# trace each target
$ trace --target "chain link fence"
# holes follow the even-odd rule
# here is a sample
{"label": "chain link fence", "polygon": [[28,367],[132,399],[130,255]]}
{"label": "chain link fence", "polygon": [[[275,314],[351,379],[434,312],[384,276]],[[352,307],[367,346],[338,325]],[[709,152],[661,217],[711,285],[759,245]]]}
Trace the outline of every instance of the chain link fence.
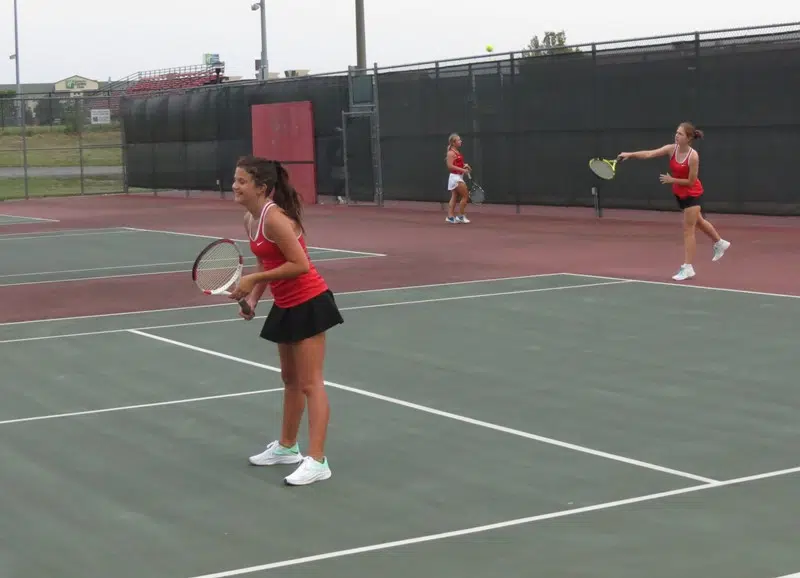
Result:
{"label": "chain link fence", "polygon": [[675,210],[675,202],[656,177],[666,169],[659,161],[628,163],[613,182],[600,182],[586,167],[591,157],[612,158],[621,151],[652,149],[671,142],[678,123],[690,120],[706,131],[706,139],[696,144],[703,157],[701,178],[706,185],[705,205],[710,211],[800,215],[800,188],[789,174],[800,137],[800,75],[800,23],[656,37],[582,45],[551,47],[519,52],[381,68],[377,75],[385,200],[445,201],[443,159],[449,133],[458,132],[464,140],[464,153],[493,204],[525,205],[592,206],[599,186],[604,207]]}
{"label": "chain link fence", "polygon": [[[74,98],[0,97],[0,198],[167,190],[227,192],[235,158],[252,150],[250,105],[305,100],[313,102],[319,194],[341,196],[343,163],[351,185],[364,186],[357,196],[370,199],[377,162],[384,200],[447,201],[444,157],[448,134],[458,131],[465,139],[465,153],[492,203],[523,205],[539,204],[593,206],[596,181],[585,164],[593,156],[611,157],[623,150],[655,148],[670,141],[678,123],[689,119],[705,129],[707,138],[697,144],[703,156],[702,178],[707,184],[706,203],[708,210],[773,214],[800,214],[800,189],[790,174],[800,137],[800,23],[796,23],[568,46],[561,46],[375,69],[358,73],[373,80],[377,134],[358,130],[368,125],[359,118],[343,120],[342,111],[354,112],[353,71],[266,82],[239,82],[118,97],[108,94]],[[603,185],[602,202],[607,207],[674,209],[674,202],[656,179],[662,164],[628,162],[619,178]],[[378,139],[380,153],[376,159],[370,139]],[[347,152],[341,146],[347,130]]]}
{"label": "chain link fence", "polygon": [[119,193],[125,190],[123,155],[123,141],[119,116],[119,97],[112,95],[62,97],[49,95],[7,96],[0,98],[0,196],[1,200],[51,196]]}

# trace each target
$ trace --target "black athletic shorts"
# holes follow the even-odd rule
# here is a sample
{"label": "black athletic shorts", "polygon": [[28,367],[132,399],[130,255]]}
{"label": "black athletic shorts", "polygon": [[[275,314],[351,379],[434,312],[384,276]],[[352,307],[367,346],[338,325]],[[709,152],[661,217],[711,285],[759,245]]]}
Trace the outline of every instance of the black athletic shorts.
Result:
{"label": "black athletic shorts", "polygon": [[702,211],[702,197],[694,197],[680,198],[675,194],[675,198],[679,207],[682,211],[689,207],[696,206],[700,206]]}
{"label": "black athletic shorts", "polygon": [[269,341],[277,343],[294,343],[314,336],[324,332],[339,324],[343,324],[343,319],[337,306],[332,292],[328,290],[305,302],[291,308],[281,308],[273,303],[272,307],[261,330],[260,336]]}

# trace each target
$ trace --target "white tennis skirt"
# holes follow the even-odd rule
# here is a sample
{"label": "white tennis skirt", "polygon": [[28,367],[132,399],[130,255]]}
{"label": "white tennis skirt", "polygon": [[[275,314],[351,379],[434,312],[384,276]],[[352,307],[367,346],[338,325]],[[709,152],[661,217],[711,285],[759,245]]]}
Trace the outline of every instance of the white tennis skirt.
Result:
{"label": "white tennis skirt", "polygon": [[460,174],[455,174],[451,173],[449,176],[448,185],[448,191],[453,191],[457,187],[459,183],[465,183],[463,176]]}

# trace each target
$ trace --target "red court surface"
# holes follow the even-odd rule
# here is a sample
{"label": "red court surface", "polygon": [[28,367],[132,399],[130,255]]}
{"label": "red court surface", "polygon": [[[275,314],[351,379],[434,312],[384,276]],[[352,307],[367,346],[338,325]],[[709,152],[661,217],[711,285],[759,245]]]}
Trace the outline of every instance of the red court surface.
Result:
{"label": "red court surface", "polygon": [[[440,204],[390,203],[383,207],[325,204],[306,206],[305,223],[309,245],[333,249],[385,253],[386,258],[337,260],[318,265],[335,292],[560,272],[598,275],[668,283],[683,259],[681,220],[678,213],[607,210],[601,219],[587,208],[523,207],[518,215],[513,207],[475,206],[468,211],[473,223],[466,225],[447,225]],[[41,199],[5,203],[0,211],[6,215],[52,219],[59,221],[10,224],[0,227],[0,235],[74,229],[133,227],[225,237],[243,238],[242,209],[232,201],[206,194],[119,195]],[[711,242],[698,232],[697,276],[687,284],[718,288],[782,294],[800,295],[800,218],[712,214],[708,217],[732,246],[720,262],[711,263]],[[187,272],[0,287],[0,321],[5,322],[205,305],[210,301],[193,286]]]}

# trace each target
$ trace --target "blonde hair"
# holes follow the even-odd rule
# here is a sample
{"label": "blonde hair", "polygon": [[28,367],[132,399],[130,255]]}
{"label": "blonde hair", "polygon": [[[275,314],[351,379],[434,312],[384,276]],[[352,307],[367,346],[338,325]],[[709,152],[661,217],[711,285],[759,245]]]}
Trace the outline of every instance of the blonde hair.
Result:
{"label": "blonde hair", "polygon": [[448,141],[448,149],[453,146],[454,141],[461,136],[457,133],[453,133],[449,136]]}

